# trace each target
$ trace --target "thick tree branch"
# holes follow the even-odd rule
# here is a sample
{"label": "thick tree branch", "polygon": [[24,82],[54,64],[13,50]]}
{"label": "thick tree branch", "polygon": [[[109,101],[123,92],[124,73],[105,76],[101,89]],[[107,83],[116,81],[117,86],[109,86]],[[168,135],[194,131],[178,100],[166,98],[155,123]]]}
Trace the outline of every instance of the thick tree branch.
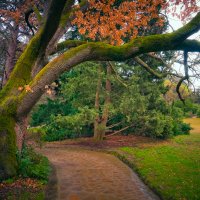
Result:
{"label": "thick tree branch", "polygon": [[[54,54],[51,52],[55,52],[56,46],[56,45],[58,41],[63,35],[66,31],[67,29],[71,27],[71,22],[74,18],[75,17],[74,12],[78,9],[72,7],[74,4],[74,0],[68,0],[68,2],[66,3],[64,8],[60,19],[59,26],[54,36],[50,42],[46,52],[47,55]],[[87,0],[83,0],[79,5],[81,10],[83,11],[86,10],[87,6],[88,6],[88,2]]]}
{"label": "thick tree branch", "polygon": [[59,0],[59,4],[56,0],[52,0],[51,4],[47,18],[47,19],[44,26],[43,32],[41,36],[41,46],[44,47],[42,50],[46,49],[47,46],[57,29],[59,24],[63,9],[67,1],[67,3],[71,0]]}
{"label": "thick tree branch", "polygon": [[[183,41],[183,42],[176,46],[174,46],[172,50],[186,50],[188,52],[200,52],[200,42],[196,40],[189,40],[190,39]],[[51,55],[61,52],[61,51],[75,47],[77,47],[83,44],[90,43],[86,41],[74,40],[67,40],[59,43],[58,43],[56,48],[51,53]],[[136,39],[134,40],[137,40],[143,39],[140,37]],[[149,38],[153,36],[146,36],[146,38],[149,37]],[[162,45],[162,43],[159,44]],[[172,49],[167,49],[170,50]]]}
{"label": "thick tree branch", "polygon": [[[60,56],[46,66],[34,79],[29,85],[33,88],[33,93],[20,94],[21,102],[17,112],[23,115],[27,114],[44,91],[43,88],[47,84],[51,83],[58,78],[60,74],[78,64],[88,60],[111,61],[109,60],[118,61],[122,61],[139,55],[145,53],[160,51],[175,50],[184,50],[185,46],[184,41],[186,36],[189,36],[200,29],[200,13],[195,16],[192,21],[176,31],[172,33],[139,37],[126,44],[119,46],[114,46],[100,42],[88,42],[72,49]],[[19,94],[17,88],[26,84],[30,81],[30,72],[34,63],[38,57],[40,51],[45,48],[58,27],[60,16],[63,8],[65,4],[65,0],[61,0],[58,5],[57,0],[52,0],[52,5],[50,8],[50,13],[47,18],[45,26],[34,36],[29,45],[18,61],[7,85],[3,89],[0,94],[0,97],[8,98],[8,94],[18,96]],[[4,103],[9,104],[9,102],[16,101],[16,96],[13,100],[10,96]],[[200,52],[200,48],[199,47],[194,50]],[[56,23],[52,23],[53,20]]]}
{"label": "thick tree branch", "polygon": [[83,44],[86,44],[87,42],[88,41],[73,40],[68,40],[61,42],[57,44],[55,49],[51,52],[51,56],[52,55],[56,53],[60,52],[66,49],[71,49],[69,48],[77,47]]}
{"label": "thick tree branch", "polygon": [[[149,47],[148,43],[151,43],[155,45],[154,48],[151,45],[152,51],[179,50],[185,50],[189,52],[200,52],[200,42],[196,40],[186,40],[187,38],[196,32],[200,31],[200,11],[190,22],[181,28],[171,33],[167,34],[161,34],[142,37],[139,37],[133,40],[129,44],[134,46],[134,44],[141,43],[146,44],[147,48]],[[76,47],[88,42],[84,41],[72,40],[68,40],[58,44],[56,50],[54,50],[52,54],[57,53],[55,52],[61,51],[67,48],[69,48]],[[144,51],[145,49],[145,45],[143,45]],[[164,39],[165,43],[164,45],[163,41]],[[149,52],[151,51],[147,50],[145,51]]]}
{"label": "thick tree branch", "polygon": [[[77,11],[77,10],[78,9],[73,7],[72,9],[72,4],[73,6],[75,1],[73,0],[68,0],[68,2],[66,4],[61,17],[60,20],[59,27],[61,27],[65,28],[65,27],[69,21],[73,20],[75,16],[74,17],[74,12]],[[84,11],[85,10],[86,10],[88,6],[88,2],[87,0],[83,0],[83,1],[80,2],[82,3],[79,3],[80,10]]]}
{"label": "thick tree branch", "polygon": [[[52,0],[48,15],[44,25],[41,28],[29,43],[24,52],[20,57],[17,62],[13,71],[6,85],[2,90],[0,94],[0,99],[3,98],[8,98],[9,94],[12,95],[18,95],[18,93],[17,88],[21,85],[23,85],[31,80],[31,72],[34,65],[39,56],[43,54],[49,42],[53,36],[58,26],[61,14],[63,9],[65,5],[66,0],[60,0],[58,5],[57,0]],[[54,23],[50,22],[54,21]]]}
{"label": "thick tree branch", "polygon": [[188,52],[200,52],[200,41],[194,40],[188,40],[190,39],[186,40],[179,45],[178,47],[180,50],[184,50]]}
{"label": "thick tree branch", "polygon": [[180,28],[176,31],[171,34],[175,33],[174,38],[175,41],[179,43],[181,41],[183,41],[195,33],[200,30],[200,11],[191,21],[184,26]]}
{"label": "thick tree branch", "polygon": [[[44,90],[45,85],[49,84],[59,77],[59,75],[65,71],[70,69],[74,66],[82,62],[90,60],[109,61],[111,60],[116,61],[121,61],[137,56],[141,54],[155,51],[178,50],[183,50],[183,43],[182,45],[184,39],[182,34],[180,34],[180,30],[189,36],[190,34],[194,33],[194,28],[190,24],[199,24],[200,12],[193,20],[186,25],[180,29],[172,33],[168,34],[155,35],[142,37],[138,37],[131,42],[121,46],[113,46],[105,43],[99,42],[89,42],[69,50],[45,66],[41,71],[30,84],[34,92],[30,93],[22,94],[22,103],[17,112],[21,115],[25,114],[29,112],[31,108],[40,97]],[[195,29],[197,32],[197,27]]]}

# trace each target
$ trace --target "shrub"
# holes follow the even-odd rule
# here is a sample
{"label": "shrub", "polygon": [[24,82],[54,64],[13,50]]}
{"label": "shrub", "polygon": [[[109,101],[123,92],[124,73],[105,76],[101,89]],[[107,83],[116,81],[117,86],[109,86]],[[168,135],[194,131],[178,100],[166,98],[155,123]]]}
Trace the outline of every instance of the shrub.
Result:
{"label": "shrub", "polygon": [[182,133],[186,134],[190,134],[189,133],[192,128],[190,125],[190,124],[185,123],[181,123],[181,129]]}
{"label": "shrub", "polygon": [[45,129],[45,133],[43,137],[42,136],[42,140],[47,141],[57,141],[67,139],[71,139],[81,137],[85,137],[92,136],[93,134],[93,128],[89,125],[82,126],[78,127],[80,128],[79,132],[77,129],[73,128],[58,126],[58,124],[54,123],[50,123],[52,124],[48,124],[44,129]]}
{"label": "shrub", "polygon": [[153,116],[149,116],[148,121],[146,121],[145,126],[146,126],[145,135],[150,137],[163,139],[171,137],[173,134],[173,129],[172,118],[169,116],[165,116],[160,113],[156,113],[156,111]]}
{"label": "shrub", "polygon": [[181,108],[173,106],[171,112],[171,116],[175,119],[180,119],[184,118],[184,112]]}
{"label": "shrub", "polygon": [[135,126],[133,126],[130,130],[126,131],[126,134],[131,134],[142,135],[154,138],[164,139],[172,137],[178,135],[189,134],[189,133],[191,129],[190,125],[182,122],[179,118],[177,119],[171,116],[167,115],[163,115],[163,114],[156,111],[154,111],[145,116],[141,117],[138,117],[134,122]]}
{"label": "shrub", "polygon": [[40,154],[36,153],[33,149],[34,148],[28,147],[27,146],[23,148],[21,154],[18,151],[17,156],[18,166],[19,166],[18,170],[18,174],[23,177],[26,177],[35,178],[42,181],[47,182],[49,173],[50,173],[50,168],[48,159]]}
{"label": "shrub", "polygon": [[50,125],[46,127],[46,133],[43,139],[46,141],[57,141],[67,139],[75,138],[75,134],[71,131],[66,129],[60,128],[56,128],[56,126]]}
{"label": "shrub", "polygon": [[190,124],[185,123],[180,121],[176,122],[174,122],[173,131],[173,135],[177,136],[178,135],[189,134],[191,129],[192,129],[190,125]]}
{"label": "shrub", "polygon": [[184,114],[184,117],[191,117],[195,115],[198,115],[200,109],[199,104],[194,103],[192,99],[186,99],[185,104],[184,104],[179,100],[175,101],[173,106],[175,107],[173,108],[178,108],[182,110]]}
{"label": "shrub", "polygon": [[48,99],[47,100],[46,104],[41,104],[36,108],[32,114],[31,119],[30,125],[33,126],[40,126],[43,124],[49,123],[51,120],[51,115],[61,114],[62,115],[67,115],[72,114],[75,112],[76,112],[72,107],[70,103],[67,103],[58,99],[54,100]]}

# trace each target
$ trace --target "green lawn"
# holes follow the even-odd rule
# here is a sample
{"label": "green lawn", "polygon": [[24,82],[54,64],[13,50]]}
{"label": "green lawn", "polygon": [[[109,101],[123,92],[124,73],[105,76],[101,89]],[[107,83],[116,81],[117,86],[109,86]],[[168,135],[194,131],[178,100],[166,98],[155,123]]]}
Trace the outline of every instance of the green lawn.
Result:
{"label": "green lawn", "polygon": [[135,168],[146,183],[152,188],[164,199],[200,200],[200,119],[186,119],[185,121],[191,124],[192,127],[195,127],[190,135],[186,135],[178,136],[171,140],[164,143],[157,143],[153,145],[143,146],[135,148],[131,147],[126,147],[120,148],[127,158],[133,163]]}

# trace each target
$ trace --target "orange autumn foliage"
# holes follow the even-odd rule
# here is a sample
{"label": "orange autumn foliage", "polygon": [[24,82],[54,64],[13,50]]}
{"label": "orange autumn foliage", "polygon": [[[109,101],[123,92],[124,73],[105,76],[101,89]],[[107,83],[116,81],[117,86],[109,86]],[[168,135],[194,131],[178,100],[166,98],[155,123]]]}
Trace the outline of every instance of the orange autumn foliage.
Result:
{"label": "orange autumn foliage", "polygon": [[190,14],[197,11],[198,7],[196,4],[196,0],[171,0],[166,2],[165,0],[139,0],[135,1],[111,0],[89,0],[89,6],[86,12],[79,10],[76,12],[76,16],[72,23],[72,24],[77,26],[79,33],[87,39],[91,39],[97,41],[105,41],[110,43],[114,45],[120,45],[124,43],[124,39],[132,39],[139,35],[144,35],[147,31],[151,29],[152,25],[160,27],[164,26],[164,18],[160,11],[165,10],[167,13],[176,11],[177,6],[183,5],[183,12],[179,13],[181,15],[175,14],[183,20]]}
{"label": "orange autumn foliage", "polygon": [[[28,10],[33,9],[34,6],[38,5],[42,6],[40,0],[25,0],[20,2],[14,1],[13,1],[2,3],[2,5],[0,7],[0,17],[1,23],[11,23],[11,26],[13,22],[16,25],[20,25],[20,27],[22,30],[26,30],[26,27],[27,25],[25,21],[25,14]],[[38,23],[34,13],[33,12],[30,16],[29,20],[31,24],[36,25]]]}

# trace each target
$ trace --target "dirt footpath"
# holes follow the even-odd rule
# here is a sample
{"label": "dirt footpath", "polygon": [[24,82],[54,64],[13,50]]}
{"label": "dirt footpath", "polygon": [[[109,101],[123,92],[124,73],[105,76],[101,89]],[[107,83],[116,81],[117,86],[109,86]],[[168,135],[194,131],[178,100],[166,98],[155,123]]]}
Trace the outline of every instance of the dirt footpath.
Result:
{"label": "dirt footpath", "polygon": [[63,200],[148,200],[159,199],[156,195],[151,192],[140,180],[135,173],[132,172],[132,170],[114,156],[104,153],[82,149],[72,148],[54,148],[46,148],[40,151],[45,155],[46,155],[54,167],[56,171],[57,177],[57,195],[56,199]]}

